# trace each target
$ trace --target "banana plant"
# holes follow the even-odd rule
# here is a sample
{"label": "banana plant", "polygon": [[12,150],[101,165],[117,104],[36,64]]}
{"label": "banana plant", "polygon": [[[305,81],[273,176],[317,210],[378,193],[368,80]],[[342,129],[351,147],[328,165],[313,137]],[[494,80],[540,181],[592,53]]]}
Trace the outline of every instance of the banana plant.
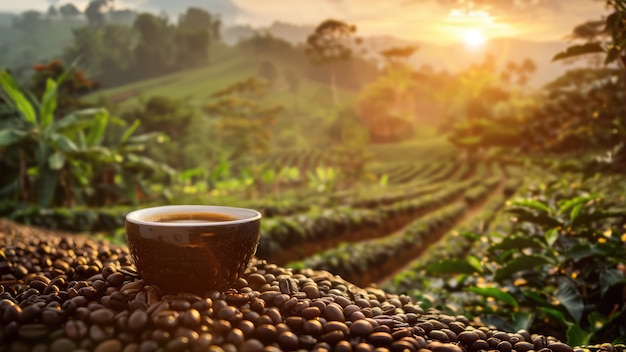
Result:
{"label": "banana plant", "polygon": [[148,142],[163,140],[159,134],[132,136],[139,123],[133,124],[116,142],[109,146],[105,145],[105,134],[110,123],[122,121],[110,116],[105,109],[95,108],[80,110],[59,118],[55,118],[58,88],[67,75],[68,70],[57,79],[48,78],[45,89],[40,101],[24,93],[8,72],[2,71],[0,75],[0,97],[16,114],[0,116],[0,163],[6,171],[0,178],[0,196],[46,208],[62,205],[86,204],[100,199],[97,191],[116,185],[112,190],[122,194],[133,203],[138,202],[137,191],[140,177],[145,176],[144,169],[159,170],[171,173],[170,169],[141,155]]}

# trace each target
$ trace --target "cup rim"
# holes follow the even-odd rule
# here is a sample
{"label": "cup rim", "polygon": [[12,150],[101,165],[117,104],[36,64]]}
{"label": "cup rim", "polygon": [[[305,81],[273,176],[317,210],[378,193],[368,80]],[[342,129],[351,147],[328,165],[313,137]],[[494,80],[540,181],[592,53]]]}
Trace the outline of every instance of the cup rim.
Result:
{"label": "cup rim", "polygon": [[[125,217],[126,221],[139,225],[144,225],[164,227],[214,227],[228,225],[234,225],[251,222],[261,219],[261,213],[255,210],[246,208],[215,205],[164,205],[138,209],[130,212]],[[191,223],[180,222],[180,223],[149,221],[141,219],[154,215],[165,213],[184,213],[186,212],[207,212],[222,213],[240,218],[235,220],[200,223]]]}

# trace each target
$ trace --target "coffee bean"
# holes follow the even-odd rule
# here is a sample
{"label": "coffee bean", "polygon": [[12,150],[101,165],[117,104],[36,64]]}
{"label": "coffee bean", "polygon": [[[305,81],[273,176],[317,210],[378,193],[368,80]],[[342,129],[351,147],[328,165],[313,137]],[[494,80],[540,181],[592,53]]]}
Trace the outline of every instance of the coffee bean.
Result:
{"label": "coffee bean", "polygon": [[139,352],[153,352],[158,350],[160,346],[159,345],[156,341],[150,340],[146,340],[142,341],[139,347]]}
{"label": "coffee bean", "polygon": [[324,330],[322,323],[318,320],[308,320],[304,322],[302,329],[304,333],[310,335],[314,337],[316,337],[322,334]]}
{"label": "coffee bean", "polygon": [[76,350],[77,346],[75,342],[72,340],[68,338],[58,338],[51,343],[50,348],[50,352],[63,352],[72,351]]}
{"label": "coffee bean", "polygon": [[448,335],[444,332],[440,330],[432,330],[428,335],[429,338],[433,340],[435,340],[446,343],[450,342],[450,339]]}
{"label": "coffee bean", "polygon": [[566,344],[559,342],[553,342],[548,345],[548,347],[551,351],[556,352],[573,352],[573,348],[570,346]]}
{"label": "coffee bean", "polygon": [[241,345],[240,350],[242,352],[260,352],[264,350],[264,344],[260,341],[256,339],[251,339],[247,340]]}
{"label": "coffee bean", "polygon": [[45,338],[49,332],[49,328],[45,324],[39,323],[31,323],[20,326],[17,332],[20,337],[26,340],[37,340]]}
{"label": "coffee bean", "polygon": [[432,351],[433,352],[463,352],[463,351],[458,345],[450,343],[446,343],[436,342],[431,343],[430,349],[431,347]]}
{"label": "coffee bean", "polygon": [[89,328],[89,336],[92,340],[97,342],[105,340],[113,337],[115,333],[115,329],[114,327],[109,325],[105,326],[97,325],[91,325]]}
{"label": "coffee bean", "polygon": [[511,352],[512,348],[512,346],[510,342],[508,341],[501,341],[497,346],[496,348],[501,352]]}
{"label": "coffee bean", "polygon": [[290,295],[296,292],[298,292],[298,287],[297,283],[294,279],[290,278],[281,278],[278,283],[279,285],[279,289],[281,293]]}
{"label": "coffee bean", "polygon": [[407,352],[405,351],[413,352],[417,351],[417,349],[414,345],[407,341],[401,340],[399,341],[395,341],[391,343],[390,350],[393,352]]}
{"label": "coffee bean", "polygon": [[304,291],[308,299],[316,299],[320,297],[320,293],[318,287],[316,286],[310,285],[308,286],[304,286],[302,290]]}
{"label": "coffee bean", "polygon": [[287,331],[280,333],[277,338],[277,341],[280,346],[285,350],[291,351],[292,350],[296,350],[298,347],[299,341],[297,335],[290,331]]}
{"label": "coffee bean", "polygon": [[345,336],[345,334],[340,330],[333,330],[328,332],[327,332],[320,336],[319,340],[322,341],[329,343],[332,346],[336,345],[338,342],[344,340]]}
{"label": "coffee bean", "polygon": [[136,332],[140,332],[147,328],[149,319],[147,312],[139,309],[132,312],[128,318],[127,326],[129,330]]}
{"label": "coffee bean", "polygon": [[478,340],[478,336],[475,332],[471,331],[462,331],[458,336],[458,340],[462,343],[466,345],[470,345],[474,342]]}
{"label": "coffee bean", "polygon": [[350,327],[350,334],[356,336],[360,336],[364,337],[369,335],[373,333],[374,332],[374,328],[371,323],[367,320],[363,319],[364,320],[359,320],[352,323]]}
{"label": "coffee bean", "polygon": [[345,321],[345,317],[344,316],[342,307],[338,304],[333,302],[327,305],[323,312],[323,315],[327,320],[332,321]]}
{"label": "coffee bean", "polygon": [[531,343],[525,341],[521,341],[516,343],[515,342],[514,349],[518,352],[525,352],[536,349],[535,348],[535,345]]}
{"label": "coffee bean", "polygon": [[96,324],[101,325],[105,325],[112,324],[114,320],[115,314],[112,310],[107,308],[102,308],[104,309],[100,309],[90,312],[89,317],[90,321]]}
{"label": "coffee bean", "polygon": [[122,351],[122,346],[123,348],[121,341],[120,341],[116,339],[109,339],[98,344],[95,349],[94,352],[111,352]]}
{"label": "coffee bean", "polygon": [[152,318],[153,323],[158,327],[165,330],[171,330],[177,326],[179,315],[178,311],[168,309],[159,312],[154,316]]}
{"label": "coffee bean", "polygon": [[367,340],[375,346],[386,346],[390,345],[393,340],[393,338],[391,334],[384,332],[374,332],[367,337]]}
{"label": "coffee bean", "polygon": [[306,320],[309,320],[317,318],[321,315],[321,311],[318,307],[312,306],[314,307],[309,307],[305,309],[301,312],[301,316]]}
{"label": "coffee bean", "polygon": [[255,329],[253,336],[259,340],[269,344],[269,343],[273,342],[276,337],[276,329],[274,325],[268,324],[262,324]]}

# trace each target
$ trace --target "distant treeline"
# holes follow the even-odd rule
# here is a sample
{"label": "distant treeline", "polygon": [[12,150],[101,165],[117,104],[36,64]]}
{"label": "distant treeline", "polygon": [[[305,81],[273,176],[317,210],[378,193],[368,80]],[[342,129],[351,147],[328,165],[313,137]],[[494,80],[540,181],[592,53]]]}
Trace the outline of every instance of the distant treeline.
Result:
{"label": "distant treeline", "polygon": [[[11,34],[0,38],[0,65],[11,70],[15,76],[24,81],[29,80],[32,74],[32,65],[60,58],[66,65],[79,59],[78,68],[85,71],[88,76],[98,82],[100,87],[113,87],[182,70],[208,65],[217,58],[227,58],[236,55],[247,55],[262,52],[288,61],[298,67],[303,75],[327,83],[329,66],[311,64],[302,47],[296,47],[288,42],[261,32],[230,47],[221,40],[222,23],[219,15],[199,8],[189,8],[174,22],[165,16],[148,13],[138,13],[131,10],[115,10],[109,7],[109,2],[104,0],[92,0],[83,13],[70,3],[57,8],[51,5],[47,13],[28,11],[13,17],[9,26],[6,19],[0,22],[1,31]],[[350,89],[359,89],[379,75],[375,63],[354,57],[353,59],[335,64],[337,86]],[[272,68],[265,67],[264,72],[270,72]]]}

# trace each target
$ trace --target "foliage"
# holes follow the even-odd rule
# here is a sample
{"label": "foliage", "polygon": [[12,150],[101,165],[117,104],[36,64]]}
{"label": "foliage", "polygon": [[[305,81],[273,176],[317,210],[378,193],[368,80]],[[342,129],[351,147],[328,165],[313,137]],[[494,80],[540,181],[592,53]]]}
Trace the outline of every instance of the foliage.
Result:
{"label": "foliage", "polygon": [[179,170],[208,165],[210,155],[213,151],[210,146],[197,142],[208,132],[201,118],[190,105],[183,101],[162,96],[153,96],[148,99],[140,106],[123,112],[122,116],[127,123],[133,123],[136,119],[141,122],[137,131],[141,133],[160,133],[167,137],[167,142],[152,147],[146,154],[153,159],[169,165]]}
{"label": "foliage", "polygon": [[93,80],[84,77],[84,72],[80,70],[68,69],[60,60],[56,59],[51,61],[47,64],[37,64],[33,65],[32,87],[31,90],[35,96],[42,96],[47,88],[47,83],[48,79],[58,80],[61,76],[65,76],[57,88],[57,105],[55,113],[57,117],[65,114],[73,110],[86,107],[86,104],[80,101],[78,97],[98,87],[99,83]]}
{"label": "foliage", "polygon": [[332,19],[329,19],[324,21],[317,26],[312,34],[308,36],[307,41],[306,53],[315,64],[327,64],[331,65],[330,83],[333,94],[333,101],[337,106],[338,100],[336,89],[334,63],[347,60],[352,56],[353,46],[360,43],[360,38],[353,38],[356,31],[356,26],[348,24],[344,22]]}
{"label": "foliage", "polygon": [[67,75],[68,70],[56,80],[49,78],[46,83],[46,88],[40,101],[31,102],[8,73],[4,71],[0,74],[1,98],[15,110],[15,114],[3,116],[0,138],[3,172],[0,192],[4,198],[28,204],[36,204],[41,208],[63,205],[72,206],[76,204],[89,205],[103,205],[111,202],[130,201],[136,204],[147,190],[145,182],[158,177],[158,172],[171,172],[168,168],[140,155],[146,144],[159,139],[160,134],[132,136],[139,123],[132,124],[112,145],[105,145],[103,141],[109,123],[119,121],[110,117],[105,109],[89,109],[76,111],[57,119],[55,115],[58,89]]}
{"label": "foliage", "polygon": [[410,138],[414,135],[415,116],[417,112],[415,101],[415,95],[424,94],[420,86],[413,80],[412,69],[408,66],[397,64],[387,66],[387,74],[367,86],[360,92],[357,102],[358,116],[369,132],[373,141],[383,142],[398,141]]}
{"label": "foliage", "polygon": [[269,149],[272,136],[272,127],[282,107],[278,105],[266,105],[261,100],[265,94],[266,85],[253,77],[233,84],[210,95],[210,102],[204,105],[203,110],[208,116],[215,120],[216,138],[220,138],[220,145],[230,151],[232,159],[245,155],[261,154]]}
{"label": "foliage", "polygon": [[[495,299],[495,304],[489,304],[479,313],[484,321],[503,328],[553,329],[557,326],[562,325],[562,335],[557,330],[553,334],[566,338],[569,344],[576,345],[608,341],[625,342],[617,337],[625,335],[626,305],[623,295],[626,289],[624,262],[626,251],[624,244],[625,234],[621,226],[626,214],[615,202],[589,190],[578,187],[568,187],[562,183],[555,183],[546,188],[539,189],[524,198],[515,201],[508,207],[514,221],[509,235],[488,234],[486,248],[478,256],[470,255],[463,260],[443,260],[429,267],[431,274],[453,273],[462,274],[456,281],[461,284],[456,290],[464,287],[470,292]],[[466,307],[471,310],[482,303],[466,303]],[[479,275],[481,279],[477,281],[474,275]],[[481,262],[478,266],[469,264]]]}

